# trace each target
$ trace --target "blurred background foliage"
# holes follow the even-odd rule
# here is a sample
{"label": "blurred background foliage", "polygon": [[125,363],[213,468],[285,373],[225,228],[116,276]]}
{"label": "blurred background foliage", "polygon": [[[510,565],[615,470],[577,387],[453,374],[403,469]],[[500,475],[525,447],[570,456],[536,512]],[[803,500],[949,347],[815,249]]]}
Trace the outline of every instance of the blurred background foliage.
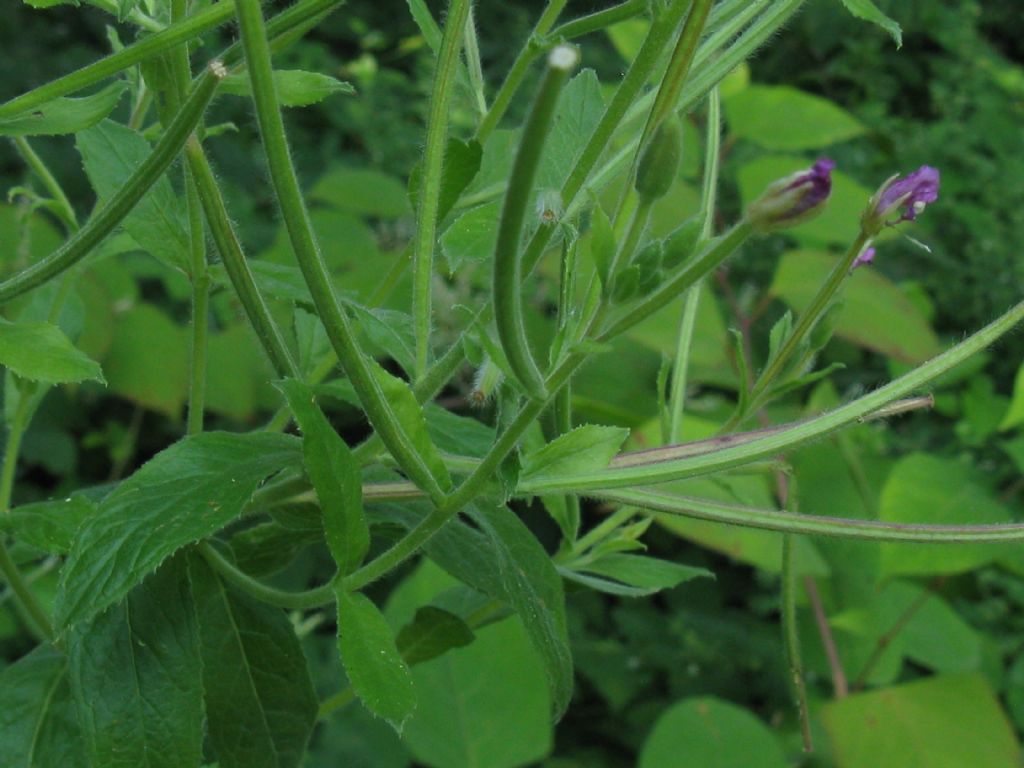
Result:
{"label": "blurred background foliage", "polygon": [[[523,760],[504,761],[502,742],[480,742],[478,766],[511,765],[543,756],[549,766],[673,765],[671,756],[711,750],[704,765],[881,765],[863,736],[881,720],[925,711],[925,739],[947,732],[996,746],[956,762],[958,742],[931,744],[959,765],[1004,766],[1024,727],[1024,557],[987,546],[950,551],[808,540],[800,551],[800,567],[828,616],[849,686],[887,692],[833,699],[836,680],[808,604],[800,609],[819,753],[801,758],[778,629],[778,538],[674,518],[650,529],[644,538],[655,555],[713,569],[716,582],[694,581],[650,599],[633,601],[581,590],[568,597],[579,687],[569,715],[558,725],[508,714],[544,685],[491,679],[488,652],[507,656],[520,682],[537,674],[513,625],[490,628],[438,683],[500,687],[507,695],[471,704],[477,730],[517,728]],[[775,319],[805,302],[830,265],[829,253],[848,242],[867,196],[884,178],[928,163],[942,170],[942,196],[910,234],[928,248],[892,234],[880,243],[875,267],[857,271],[847,287],[844,314],[823,360],[845,365],[828,383],[772,412],[779,419],[834,405],[926,358],[1021,298],[1024,274],[1024,27],[1019,0],[892,0],[877,3],[903,26],[902,49],[881,30],[852,20],[838,0],[812,0],[784,32],[722,87],[726,121],[720,223],[730,222],[765,183],[826,152],[838,161],[834,202],[825,217],[751,247],[704,290],[695,346],[695,391],[687,437],[712,434],[736,385],[729,328],[744,329],[758,358]],[[405,184],[422,148],[432,57],[402,1],[353,0],[280,57],[280,66],[328,73],[354,84],[357,97],[338,96],[287,115],[291,142],[332,266],[363,299],[404,245],[411,227]],[[802,509],[836,516],[943,522],[992,522],[1024,517],[1024,372],[1019,334],[937,385],[935,410],[860,429],[798,452],[791,458]],[[54,389],[26,437],[17,503],[119,478],[179,436],[185,395],[187,286],[140,254],[127,253],[93,266],[79,291],[80,346],[102,362],[109,385]],[[0,100],[101,56],[110,46],[109,17],[90,9],[59,6],[40,13],[13,1],[0,7]],[[579,419],[631,426],[634,447],[659,440],[655,384],[662,356],[673,354],[678,309],[640,327],[627,341],[589,367],[574,394]],[[271,203],[252,117],[243,99],[219,98],[207,122],[225,129],[208,142],[246,248],[269,265],[291,257]],[[216,295],[210,390],[211,427],[242,429],[260,425],[276,405],[263,361],[225,291]],[[405,766],[414,758],[393,733],[353,705],[317,735],[311,765]],[[487,81],[495,87],[544,3],[527,0],[515,3],[479,2],[475,11]],[[0,209],[2,257],[46,254],[60,239],[54,224],[15,201]],[[667,231],[693,211],[699,185],[703,109],[691,116],[687,158],[677,186],[655,213],[655,230]],[[583,59],[606,88],[621,72],[644,23],[630,22],[582,43]],[[95,201],[72,141],[36,140],[83,219]],[[764,476],[731,475],[679,484],[681,491],[764,506],[774,503]],[[388,598],[389,612],[409,612],[409,594],[443,588],[443,576],[421,567]],[[441,241],[447,259],[474,247],[477,221],[455,218]],[[307,638],[317,681],[336,678],[330,633]],[[416,758],[433,765],[455,765],[427,732],[408,734]],[[10,146],[0,144],[0,186],[32,183]],[[328,566],[315,550],[278,576],[287,587]],[[449,282],[452,305],[476,296],[481,277],[470,269]],[[709,721],[733,735],[728,745],[687,743],[686,735]],[[466,135],[474,125],[467,93],[454,106],[453,131]],[[555,536],[539,504],[519,510],[542,538]],[[0,647],[12,654],[13,618],[0,611]],[[446,403],[466,413],[466,380],[445,393]],[[338,402],[335,416],[353,438],[363,429]],[[912,746],[887,765],[925,765]],[[583,14],[596,3],[569,2],[568,14]],[[515,125],[524,105],[520,99],[505,124]],[[401,284],[390,302],[404,306]]]}

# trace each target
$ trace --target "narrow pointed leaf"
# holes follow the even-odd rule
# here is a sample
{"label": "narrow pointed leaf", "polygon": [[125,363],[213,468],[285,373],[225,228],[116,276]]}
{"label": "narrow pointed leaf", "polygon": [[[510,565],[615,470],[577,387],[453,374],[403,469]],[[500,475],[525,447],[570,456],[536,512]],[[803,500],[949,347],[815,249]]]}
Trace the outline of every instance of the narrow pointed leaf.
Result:
{"label": "narrow pointed leaf", "polygon": [[584,425],[562,435],[535,452],[527,455],[524,459],[520,479],[522,483],[542,483],[547,478],[554,478],[564,474],[598,471],[606,467],[628,437],[629,430],[623,428],[591,425]]}
{"label": "narrow pointed leaf", "polygon": [[17,136],[58,135],[76,133],[90,127],[104,118],[115,108],[127,88],[127,82],[117,82],[87,97],[71,98],[61,97],[41,105],[23,114],[10,118],[0,119],[0,136]]}

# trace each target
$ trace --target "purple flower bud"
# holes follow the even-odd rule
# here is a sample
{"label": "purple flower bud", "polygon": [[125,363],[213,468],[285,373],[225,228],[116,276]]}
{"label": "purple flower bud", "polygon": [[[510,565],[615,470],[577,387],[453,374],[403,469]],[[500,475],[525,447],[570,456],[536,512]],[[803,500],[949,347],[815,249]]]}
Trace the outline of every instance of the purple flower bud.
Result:
{"label": "purple flower bud", "polygon": [[816,216],[822,211],[831,191],[831,171],[836,165],[830,158],[821,158],[809,169],[796,173],[772,183],[759,198],[747,207],[747,218],[756,231],[765,232],[793,226]]}
{"label": "purple flower bud", "polygon": [[859,267],[873,263],[876,253],[876,249],[873,247],[868,247],[859,254],[854,261],[851,267],[851,272]]}
{"label": "purple flower bud", "polygon": [[[937,200],[940,180],[940,175],[937,169],[926,165],[902,178],[897,176],[890,178],[875,194],[862,220],[865,231],[872,235],[877,233],[885,226],[893,226],[903,221],[914,221],[927,205]],[[902,213],[894,219],[889,218],[902,209]]]}

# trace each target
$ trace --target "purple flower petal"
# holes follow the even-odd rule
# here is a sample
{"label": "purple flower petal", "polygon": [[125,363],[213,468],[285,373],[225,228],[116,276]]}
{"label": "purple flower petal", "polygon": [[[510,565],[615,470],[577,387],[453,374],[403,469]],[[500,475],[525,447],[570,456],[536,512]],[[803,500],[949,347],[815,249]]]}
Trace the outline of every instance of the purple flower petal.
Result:
{"label": "purple flower petal", "polygon": [[857,256],[852,265],[851,271],[856,269],[861,266],[873,263],[876,253],[876,249],[873,247],[868,247]]}
{"label": "purple flower petal", "polygon": [[891,182],[881,192],[875,207],[876,215],[885,218],[896,209],[903,208],[903,213],[894,223],[905,220],[914,220],[925,206],[937,200],[940,180],[940,174],[936,168],[925,165],[914,172]]}
{"label": "purple flower petal", "polygon": [[755,229],[764,232],[795,225],[820,213],[831,192],[831,172],[836,163],[828,158],[821,158],[810,168],[779,180],[770,185],[760,197],[748,206],[747,215]]}

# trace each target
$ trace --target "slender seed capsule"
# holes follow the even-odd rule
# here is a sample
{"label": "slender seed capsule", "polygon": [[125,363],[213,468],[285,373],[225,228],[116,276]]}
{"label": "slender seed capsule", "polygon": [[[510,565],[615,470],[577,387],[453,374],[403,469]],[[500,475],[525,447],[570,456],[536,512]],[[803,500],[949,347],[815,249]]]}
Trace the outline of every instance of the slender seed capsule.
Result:
{"label": "slender seed capsule", "polygon": [[636,175],[635,187],[642,201],[652,201],[661,198],[668,192],[677,176],[683,153],[683,124],[674,113],[664,120],[641,154]]}

